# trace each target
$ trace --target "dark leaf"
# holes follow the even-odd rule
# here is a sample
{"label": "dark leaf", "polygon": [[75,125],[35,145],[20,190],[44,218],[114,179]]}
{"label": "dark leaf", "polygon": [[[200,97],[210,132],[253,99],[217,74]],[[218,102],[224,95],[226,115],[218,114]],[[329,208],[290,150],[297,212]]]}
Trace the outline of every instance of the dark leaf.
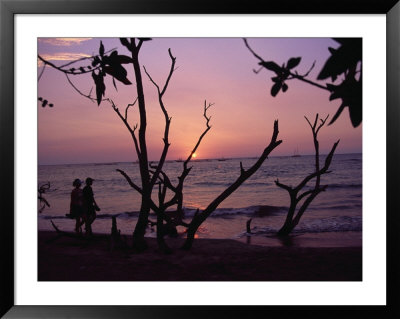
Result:
{"label": "dark leaf", "polygon": [[102,56],[103,58],[104,52],[104,47],[102,42],[101,40],[99,51],[100,56]]}
{"label": "dark leaf", "polygon": [[333,124],[335,122],[342,112],[345,106],[343,103],[342,103],[337,111],[330,122],[329,125]]}
{"label": "dark leaf", "polygon": [[48,101],[47,100],[43,100],[42,105],[42,107],[45,107],[47,105]]}
{"label": "dark leaf", "polygon": [[118,55],[118,51],[114,50],[116,51],[112,51],[110,55],[110,57],[112,60],[116,59]]}
{"label": "dark leaf", "polygon": [[283,83],[282,87],[282,91],[285,92],[287,91],[288,87],[289,86],[285,83]]}
{"label": "dark leaf", "polygon": [[86,67],[89,69],[90,71],[92,68],[90,65]]}
{"label": "dark leaf", "polygon": [[335,41],[343,45],[344,44],[345,44],[352,41],[355,38],[331,38]]}
{"label": "dark leaf", "polygon": [[85,72],[84,68],[82,67],[79,68],[81,72]]}
{"label": "dark leaf", "polygon": [[295,67],[300,63],[301,59],[301,57],[296,57],[298,58],[290,58],[287,63],[287,68],[290,69],[291,69]]}
{"label": "dark leaf", "polygon": [[39,97],[38,100],[41,101],[44,99],[41,97]]}
{"label": "dark leaf", "polygon": [[53,107],[54,106],[51,102],[49,105],[49,107]]}
{"label": "dark leaf", "polygon": [[75,68],[69,68],[71,69],[68,71],[73,72],[75,71]]}
{"label": "dark leaf", "polygon": [[110,56],[103,56],[101,61],[101,65],[104,66],[104,65],[112,63],[112,60]]}
{"label": "dark leaf", "polygon": [[96,96],[97,104],[100,105],[103,95],[104,97],[106,87],[105,86],[104,81],[104,77],[101,71],[99,74],[96,74],[93,70],[92,75],[92,77],[94,80],[96,87]]}
{"label": "dark leaf", "polygon": [[337,85],[327,84],[327,88],[332,92],[329,99],[332,100],[337,99],[341,99],[342,103],[335,115],[331,120],[330,124],[334,123],[341,113],[345,107],[349,107],[350,118],[353,126],[356,127],[361,123],[362,119],[362,85],[361,81],[357,81],[353,76],[347,76],[341,84]]}
{"label": "dark leaf", "polygon": [[356,127],[360,125],[362,121],[362,103],[361,99],[357,101],[356,101],[350,106],[349,107],[349,111],[350,117],[353,127]]}
{"label": "dark leaf", "polygon": [[123,67],[119,64],[115,64],[112,66],[105,66],[103,69],[103,71],[112,76],[119,81],[127,85],[130,85],[131,83],[127,78],[127,72],[124,67]]}
{"label": "dark leaf", "polygon": [[271,94],[274,98],[277,95],[280,90],[282,86],[282,82],[278,82],[274,84],[271,89]]}
{"label": "dark leaf", "polygon": [[118,63],[122,64],[126,64],[134,62],[133,61],[133,59],[131,57],[124,55],[118,55]]}
{"label": "dark leaf", "polygon": [[272,77],[271,80],[275,83],[279,81],[281,81],[279,77]]}
{"label": "dark leaf", "polygon": [[331,77],[334,82],[339,75],[350,69],[355,68],[362,57],[362,42],[361,38],[350,38],[348,39],[341,39],[343,44],[336,50],[330,48],[331,55],[326,62],[319,75],[318,76],[318,80],[323,80]]}
{"label": "dark leaf", "polygon": [[258,63],[269,70],[276,72],[274,73],[279,73],[281,71],[281,67],[274,62],[272,61],[265,61]]}
{"label": "dark leaf", "polygon": [[94,67],[98,65],[100,63],[100,59],[96,56],[92,62],[92,66]]}

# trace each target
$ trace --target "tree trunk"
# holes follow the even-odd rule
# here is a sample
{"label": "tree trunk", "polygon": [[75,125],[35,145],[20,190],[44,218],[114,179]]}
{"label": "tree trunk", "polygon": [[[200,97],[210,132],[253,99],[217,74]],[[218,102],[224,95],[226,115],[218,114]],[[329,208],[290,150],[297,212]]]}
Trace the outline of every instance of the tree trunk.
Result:
{"label": "tree trunk", "polygon": [[277,235],[280,236],[288,236],[292,231],[295,227],[296,225],[294,223],[290,221],[291,222],[285,222],[284,224],[278,232]]}
{"label": "tree trunk", "polygon": [[157,241],[159,249],[166,254],[171,254],[172,252],[173,251],[169,248],[164,239],[165,231],[165,227],[163,222],[164,218],[163,219],[164,212],[159,212],[157,215]]}
{"label": "tree trunk", "polygon": [[141,208],[139,215],[138,220],[136,224],[135,229],[133,233],[133,249],[139,252],[146,250],[148,246],[144,237],[148,223],[148,218],[150,210],[149,204],[147,199],[143,195],[142,199],[142,203]]}
{"label": "tree trunk", "polygon": [[194,239],[195,234],[197,230],[198,226],[194,228],[190,227],[189,227],[187,231],[187,237],[182,247],[180,247],[184,250],[190,250],[192,246]]}
{"label": "tree trunk", "polygon": [[140,155],[138,154],[139,159],[140,171],[142,186],[142,202],[138,220],[133,235],[133,248],[138,251],[142,251],[147,248],[147,244],[144,238],[148,222],[148,218],[150,210],[150,201],[151,193],[148,162],[146,139],[146,129],[147,125],[145,101],[143,89],[142,79],[139,61],[139,49],[132,51],[132,56],[135,75],[138,100],[138,105],[140,117],[139,137]]}

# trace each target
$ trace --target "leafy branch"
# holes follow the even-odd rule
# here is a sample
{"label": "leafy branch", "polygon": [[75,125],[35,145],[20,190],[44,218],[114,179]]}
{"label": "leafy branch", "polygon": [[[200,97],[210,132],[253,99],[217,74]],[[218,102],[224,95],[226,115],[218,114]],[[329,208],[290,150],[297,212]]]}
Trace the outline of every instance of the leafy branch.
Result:
{"label": "leafy branch", "polygon": [[[271,79],[273,83],[270,93],[275,98],[280,91],[284,93],[290,88],[286,82],[289,80],[296,79],[309,84],[320,89],[330,92],[329,100],[341,99],[342,102],[329,124],[333,124],[341,114],[345,107],[349,108],[350,117],[353,127],[357,127],[362,122],[362,73],[361,69],[362,43],[361,39],[357,38],[335,38],[333,39],[341,45],[338,49],[329,48],[331,55],[318,75],[317,80],[325,80],[331,77],[332,83],[327,83],[323,85],[307,78],[315,65],[315,61],[309,70],[304,74],[300,74],[294,70],[301,62],[301,57],[293,57],[281,65],[273,61],[266,61],[251,48],[247,39],[243,39],[246,47],[260,62],[261,69],[254,72],[258,73],[264,68],[275,73]],[[341,74],[343,78],[342,82],[337,85],[333,84]]]}

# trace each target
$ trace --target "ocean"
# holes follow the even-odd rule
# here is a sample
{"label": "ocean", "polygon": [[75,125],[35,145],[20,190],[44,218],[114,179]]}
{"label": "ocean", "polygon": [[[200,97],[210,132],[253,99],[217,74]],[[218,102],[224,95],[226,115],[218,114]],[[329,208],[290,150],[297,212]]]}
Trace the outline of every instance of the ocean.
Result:
{"label": "ocean", "polygon": [[[298,157],[271,157],[266,160],[258,171],[235,192],[223,202],[198,230],[198,237],[203,238],[223,238],[238,239],[246,235],[246,221],[251,218],[252,236],[273,236],[283,224],[290,202],[288,192],[276,186],[274,181],[278,178],[281,183],[294,186],[314,170],[314,155],[305,155]],[[51,205],[38,214],[38,230],[53,230],[51,220],[62,230],[73,231],[75,222],[64,215],[69,212],[70,194],[73,188],[72,183],[77,177],[83,181],[88,177],[94,178],[93,189],[96,201],[101,209],[93,225],[93,231],[100,233],[111,233],[111,217],[116,215],[118,227],[122,234],[132,234],[135,226],[140,206],[140,195],[128,185],[125,179],[116,169],[124,170],[140,186],[139,164],[134,162],[126,163],[112,163],[57,165],[39,165],[38,170],[38,185],[50,182],[50,189],[43,195]],[[353,233],[360,237],[362,230],[362,154],[335,154],[330,167],[330,173],[322,176],[320,185],[328,185],[326,191],[321,193],[310,205],[293,233],[298,235],[317,233]],[[240,161],[245,169],[250,167],[256,160],[255,158],[227,159],[191,160],[193,168],[185,182],[184,193],[185,220],[190,221],[197,208],[203,209],[240,175]],[[166,161],[164,168],[173,183],[177,181],[177,177],[182,171],[183,163],[176,161]],[[146,236],[155,237],[155,230],[149,227]],[[326,157],[322,154],[320,161],[322,166]],[[178,227],[178,231],[183,234],[184,228]],[[153,199],[158,199],[155,191]],[[152,213],[150,219],[156,220]]]}

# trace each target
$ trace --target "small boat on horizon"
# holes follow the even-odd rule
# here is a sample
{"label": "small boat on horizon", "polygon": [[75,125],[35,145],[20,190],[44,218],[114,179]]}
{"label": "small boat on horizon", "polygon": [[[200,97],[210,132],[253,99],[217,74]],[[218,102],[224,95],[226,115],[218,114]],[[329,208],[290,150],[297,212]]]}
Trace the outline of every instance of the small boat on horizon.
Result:
{"label": "small boat on horizon", "polygon": [[290,157],[301,157],[301,155],[299,153],[298,148],[296,148],[292,156]]}

